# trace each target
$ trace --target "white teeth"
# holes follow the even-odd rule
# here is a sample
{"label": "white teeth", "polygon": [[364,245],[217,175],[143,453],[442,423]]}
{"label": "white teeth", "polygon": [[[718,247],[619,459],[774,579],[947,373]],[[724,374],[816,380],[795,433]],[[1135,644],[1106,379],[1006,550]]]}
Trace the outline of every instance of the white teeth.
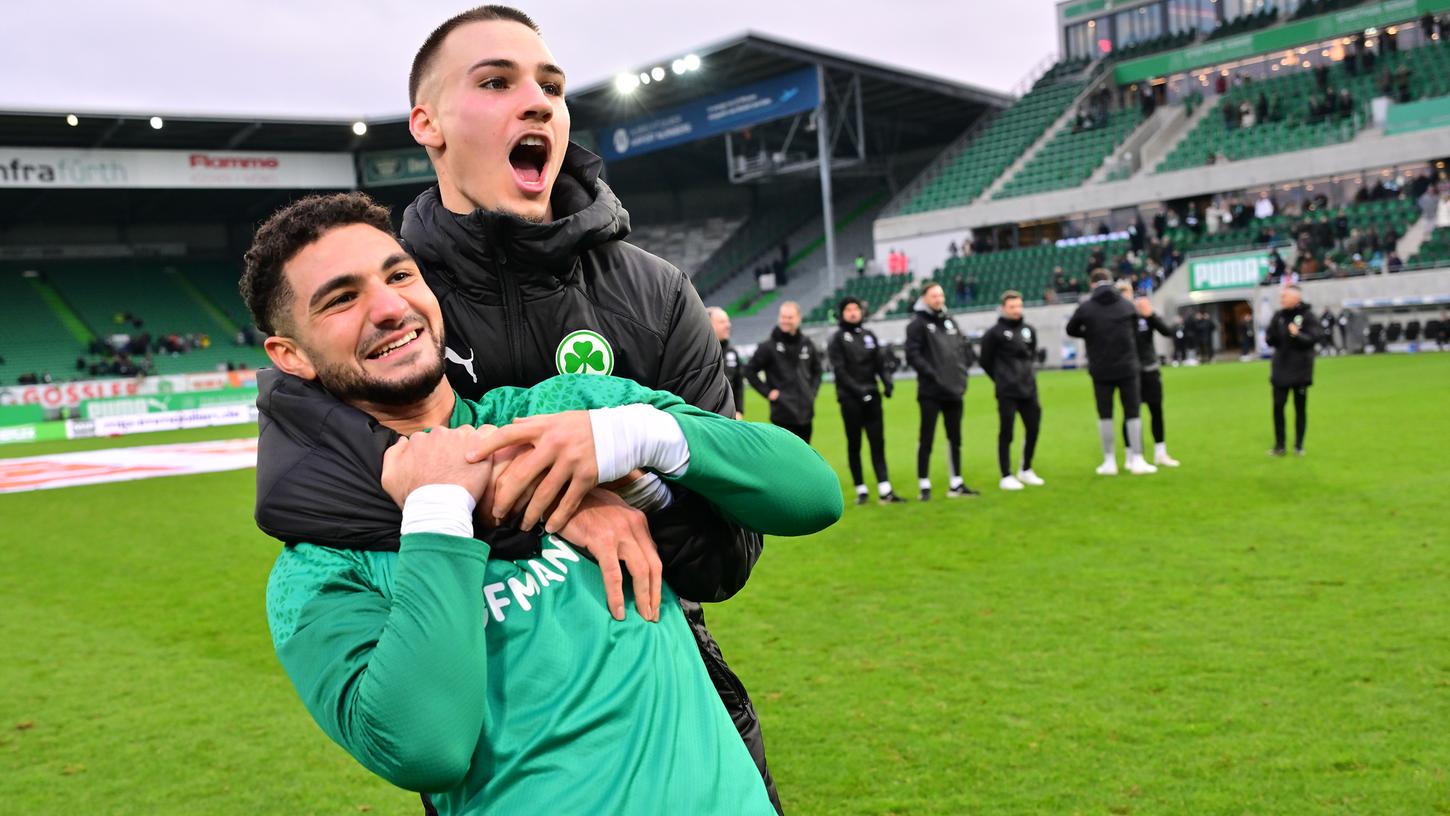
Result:
{"label": "white teeth", "polygon": [[375,355],[375,359],[380,358],[385,356],[393,350],[403,346],[417,338],[419,332],[415,330],[384,348]]}
{"label": "white teeth", "polygon": [[546,142],[542,137],[530,135],[531,136],[526,136],[518,142],[520,146],[533,146],[546,147]]}

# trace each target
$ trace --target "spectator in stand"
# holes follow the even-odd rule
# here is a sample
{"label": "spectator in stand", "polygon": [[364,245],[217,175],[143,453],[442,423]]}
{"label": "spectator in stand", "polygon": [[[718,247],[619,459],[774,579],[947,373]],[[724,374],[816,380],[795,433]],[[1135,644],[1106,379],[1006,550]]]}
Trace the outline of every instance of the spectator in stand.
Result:
{"label": "spectator in stand", "polygon": [[1255,117],[1258,122],[1265,122],[1269,120],[1270,105],[1267,95],[1262,91],[1260,91],[1257,98],[1254,108]]}
{"label": "spectator in stand", "polygon": [[1257,119],[1255,109],[1247,100],[1240,104],[1240,126],[1244,129],[1252,129],[1257,123]]}
{"label": "spectator in stand", "polygon": [[855,265],[858,278],[866,277],[867,267],[867,261],[863,253],[858,253],[855,259]]}
{"label": "spectator in stand", "polygon": [[1326,64],[1320,64],[1313,69],[1316,85],[1321,92],[1327,91],[1329,84],[1329,66]]}
{"label": "spectator in stand", "polygon": [[1400,272],[1403,268],[1403,262],[1397,253],[1397,251],[1392,249],[1389,254],[1385,262],[1385,270],[1391,274]]}
{"label": "spectator in stand", "polygon": [[955,241],[949,242],[948,250],[949,258],[954,259],[959,258],[959,249]]}
{"label": "spectator in stand", "polygon": [[1275,283],[1282,281],[1286,271],[1286,263],[1276,247],[1270,249],[1268,259],[1270,266],[1270,280]]}
{"label": "spectator in stand", "polygon": [[1255,202],[1254,213],[1255,217],[1259,219],[1266,219],[1272,217],[1275,212],[1275,205],[1269,193],[1266,191],[1261,193],[1259,199]]}
{"label": "spectator in stand", "polygon": [[1056,266],[1053,271],[1052,280],[1054,289],[1059,292],[1068,291],[1068,281],[1061,266]]}
{"label": "spectator in stand", "polygon": [[1450,191],[1442,192],[1436,209],[1435,222],[1435,228],[1450,228]]}
{"label": "spectator in stand", "polygon": [[1239,107],[1231,102],[1226,100],[1221,106],[1223,117],[1224,127],[1228,130],[1233,131],[1239,126],[1241,116]]}

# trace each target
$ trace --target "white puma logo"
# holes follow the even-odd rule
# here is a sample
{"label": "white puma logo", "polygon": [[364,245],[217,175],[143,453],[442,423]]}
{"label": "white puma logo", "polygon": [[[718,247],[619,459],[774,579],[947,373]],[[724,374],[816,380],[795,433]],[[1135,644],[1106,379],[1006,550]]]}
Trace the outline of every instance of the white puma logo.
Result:
{"label": "white puma logo", "polygon": [[473,366],[474,359],[476,358],[476,354],[470,349],[471,356],[466,360],[451,348],[445,348],[445,358],[450,362],[463,366],[475,384],[478,382]]}

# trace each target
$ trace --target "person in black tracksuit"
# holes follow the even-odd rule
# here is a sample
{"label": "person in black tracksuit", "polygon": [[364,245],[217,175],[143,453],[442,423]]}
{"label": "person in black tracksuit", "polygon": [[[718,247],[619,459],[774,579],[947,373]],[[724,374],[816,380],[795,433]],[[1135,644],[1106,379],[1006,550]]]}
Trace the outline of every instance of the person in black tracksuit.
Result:
{"label": "person in black tracksuit", "polygon": [[1295,438],[1295,453],[1302,456],[1307,425],[1307,392],[1313,381],[1314,361],[1319,340],[1320,324],[1309,305],[1303,302],[1299,287],[1291,285],[1281,289],[1281,308],[1270,321],[1265,337],[1267,344],[1274,349],[1271,365],[1271,383],[1273,390],[1273,414],[1275,441],[1270,455],[1281,456],[1285,454],[1285,409],[1289,394],[1293,395],[1296,415]]}
{"label": "person in black tracksuit", "polygon": [[725,376],[731,387],[733,393],[736,419],[743,419],[744,397],[744,362],[738,351],[731,345],[731,321],[725,310],[719,307],[711,307],[706,311],[709,315],[716,335],[720,342],[723,367]]}
{"label": "person in black tracksuit", "polygon": [[1173,328],[1174,362],[1175,367],[1187,361],[1188,337],[1189,330],[1181,316],[1175,323]]}
{"label": "person in black tracksuit", "polygon": [[1091,273],[1092,291],[1073,314],[1066,327],[1067,335],[1085,339],[1099,420],[1099,429],[1104,461],[1097,471],[1100,475],[1117,475],[1116,434],[1112,417],[1113,393],[1117,391],[1128,427],[1129,449],[1126,465],[1132,473],[1153,473],[1156,469],[1143,459],[1139,413],[1141,396],[1135,325],[1137,320],[1136,308],[1114,288],[1107,270],[1099,268]]}
{"label": "person in black tracksuit", "polygon": [[[1154,342],[1154,332],[1166,337],[1174,337],[1174,331],[1153,310],[1151,299],[1147,297],[1139,297],[1134,301],[1138,315],[1135,330],[1136,347],[1140,368],[1140,388],[1141,404],[1147,407],[1151,417],[1151,429],[1155,445],[1154,464],[1176,468],[1180,463],[1167,454],[1161,366]],[[1123,440],[1128,444],[1128,427],[1125,419],[1123,426]]]}
{"label": "person in black tracksuit", "polygon": [[[418,196],[404,212],[400,236],[439,301],[446,327],[446,374],[455,391],[472,401],[498,386],[528,387],[565,372],[608,373],[672,393],[705,410],[733,416],[736,406],[722,366],[721,347],[702,303],[687,277],[669,263],[624,241],[629,232],[629,214],[601,176],[602,161],[572,143],[557,146],[565,152],[551,192],[552,220],[538,222],[480,206],[465,214],[445,207],[442,187],[457,183],[448,175]],[[766,764],[759,720],[741,681],[730,669],[706,626],[700,603],[725,601],[743,586],[761,552],[762,538],[721,517],[709,504],[690,496],[648,518],[667,580],[679,596],[709,676],[757,764],[773,801],[778,799]],[[368,530],[352,531],[317,525],[319,519],[345,517],[363,488],[375,488],[389,440],[377,434],[367,450],[337,451],[281,433],[268,433],[269,418],[261,422],[256,518],[263,530],[284,541],[306,541],[349,549]],[[345,509],[317,507],[318,483],[360,461],[373,471],[372,485],[328,494]],[[533,557],[493,544],[496,557]],[[277,401],[278,411],[292,403]]]}
{"label": "person in black tracksuit", "polygon": [[[999,411],[998,458],[1002,476],[1000,486],[1006,490],[1021,490],[1026,485],[1040,486],[1046,483],[1033,472],[1032,463],[1041,422],[1041,408],[1038,400],[1034,366],[1037,355],[1037,332],[1024,322],[1022,315],[1023,301],[1019,292],[1008,290],[1002,296],[1002,314],[997,323],[982,336],[980,365],[994,382]],[[1014,476],[1011,466],[1010,454],[1016,417],[1021,414],[1025,431],[1025,440],[1020,470]]]}
{"label": "person in black tracksuit", "polygon": [[794,301],[786,301],[779,307],[778,322],[769,339],[759,344],[746,366],[745,377],[749,384],[770,402],[770,423],[787,429],[809,443],[811,439],[815,401],[822,377],[822,366],[819,353],[812,342],[800,332],[800,308]]}
{"label": "person in black tracksuit", "polygon": [[[848,462],[856,490],[858,505],[867,503],[869,494],[863,471],[861,457],[861,439],[863,432],[868,439],[874,471],[878,481],[877,490],[881,504],[900,503],[904,501],[895,494],[890,483],[885,453],[882,405],[882,395],[890,399],[894,387],[881,344],[873,333],[862,325],[864,312],[862,303],[854,297],[846,297],[841,301],[838,311],[840,321],[838,330],[829,342],[827,352],[834,372],[836,396],[841,410],[846,437]],[[878,378],[883,389],[876,389]]]}
{"label": "person in black tracksuit", "polygon": [[967,389],[969,368],[973,361],[973,352],[968,340],[945,310],[945,294],[940,284],[930,281],[924,287],[913,318],[907,327],[905,348],[908,362],[918,373],[918,400],[921,418],[917,462],[921,501],[930,500],[929,462],[938,415],[942,418],[948,444],[950,477],[949,498],[980,495],[977,491],[966,485],[961,474],[961,429],[964,395]]}

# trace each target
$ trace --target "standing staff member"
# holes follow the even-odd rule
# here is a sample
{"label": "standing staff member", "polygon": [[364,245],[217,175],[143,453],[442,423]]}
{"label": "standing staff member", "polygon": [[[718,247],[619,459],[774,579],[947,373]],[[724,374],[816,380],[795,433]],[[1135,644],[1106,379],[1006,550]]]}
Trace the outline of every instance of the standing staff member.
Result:
{"label": "standing staff member", "polygon": [[1285,456],[1285,408],[1289,393],[1293,393],[1296,413],[1295,452],[1302,457],[1307,423],[1307,390],[1312,384],[1319,325],[1310,306],[1302,301],[1300,289],[1294,284],[1281,289],[1281,308],[1272,318],[1266,332],[1266,343],[1274,349],[1271,366],[1271,383],[1273,387],[1273,412],[1275,443],[1270,455]]}
{"label": "standing staff member", "polygon": [[778,309],[778,325],[767,341],[761,343],[747,364],[745,377],[749,384],[770,402],[770,423],[788,429],[808,443],[811,439],[815,399],[823,376],[819,353],[811,341],[799,332],[801,319],[799,304],[787,300]]}
{"label": "standing staff member", "polygon": [[725,377],[730,384],[734,397],[735,419],[743,419],[744,395],[744,368],[739,353],[730,342],[732,325],[729,316],[723,308],[711,307],[706,310],[710,317],[714,331],[720,342]]}
{"label": "standing staff member", "polygon": [[[1046,483],[1032,470],[1032,461],[1040,428],[1041,408],[1038,400],[1034,366],[1037,354],[1037,335],[1035,330],[1023,322],[1023,301],[1020,293],[1009,289],[1002,296],[1001,317],[982,337],[981,367],[994,381],[999,413],[998,457],[1001,474],[1000,487],[1005,490],[1021,490],[1026,485],[1040,486]],[[1010,451],[1017,414],[1022,416],[1025,432],[1025,439],[1021,469],[1013,476],[1010,464]]]}
{"label": "standing staff member", "polygon": [[[1151,415],[1151,428],[1155,444],[1154,464],[1170,467],[1178,467],[1180,463],[1168,454],[1166,446],[1165,422],[1163,414],[1163,391],[1160,363],[1154,344],[1154,331],[1166,337],[1173,337],[1173,330],[1153,311],[1152,302],[1148,297],[1137,297],[1135,303],[1138,315],[1135,336],[1140,369],[1140,391],[1142,404],[1147,406]],[[1123,426],[1125,445],[1129,441],[1126,419]]]}
{"label": "standing staff member", "polygon": [[869,492],[865,482],[861,459],[861,438],[863,430],[869,442],[879,499],[882,504],[901,503],[905,501],[894,494],[889,478],[885,452],[881,393],[877,389],[878,378],[887,399],[893,394],[893,384],[880,343],[874,334],[863,326],[863,309],[860,301],[852,296],[841,300],[839,309],[840,321],[838,330],[828,344],[828,352],[835,378],[836,394],[842,414],[847,444],[848,462],[856,489],[858,505],[867,504]]}
{"label": "standing staff member", "polygon": [[1099,475],[1117,475],[1115,427],[1113,421],[1113,393],[1117,392],[1126,419],[1129,451],[1125,464],[1131,474],[1155,474],[1156,468],[1146,462],[1142,455],[1139,367],[1135,337],[1136,309],[1113,287],[1108,270],[1099,268],[1091,273],[1092,292],[1073,314],[1066,327],[1067,335],[1085,339],[1099,420],[1099,429],[1104,461],[1096,470]]}
{"label": "standing staff member", "polygon": [[972,355],[971,345],[945,310],[945,295],[940,283],[926,283],[907,332],[905,347],[908,363],[918,372],[918,400],[920,411],[920,430],[917,461],[921,501],[930,500],[929,462],[938,415],[942,417],[948,444],[950,479],[949,498],[979,495],[978,491],[966,486],[961,474],[961,427],[964,397]]}

